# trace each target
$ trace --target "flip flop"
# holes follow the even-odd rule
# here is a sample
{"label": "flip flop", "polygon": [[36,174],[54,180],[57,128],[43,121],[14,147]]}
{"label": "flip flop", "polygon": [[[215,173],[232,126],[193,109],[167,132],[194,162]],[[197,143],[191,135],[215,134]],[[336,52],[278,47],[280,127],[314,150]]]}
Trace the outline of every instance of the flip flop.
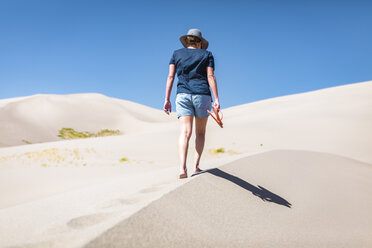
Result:
{"label": "flip flop", "polygon": [[[223,122],[222,124],[223,115],[221,111],[215,107],[213,105],[212,109],[213,107],[213,112],[211,112],[208,110],[207,110],[208,112],[211,116],[217,123],[222,129],[223,127]],[[221,113],[221,117],[220,115]]]}

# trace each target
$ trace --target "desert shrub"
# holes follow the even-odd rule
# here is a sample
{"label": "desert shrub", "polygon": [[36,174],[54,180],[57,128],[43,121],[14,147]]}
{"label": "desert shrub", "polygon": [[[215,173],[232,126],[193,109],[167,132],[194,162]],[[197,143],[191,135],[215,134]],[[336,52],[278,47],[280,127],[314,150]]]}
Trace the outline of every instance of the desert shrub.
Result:
{"label": "desert shrub", "polygon": [[98,137],[106,136],[119,135],[121,134],[120,130],[114,130],[104,129],[100,131],[97,134]]}
{"label": "desert shrub", "polygon": [[97,133],[86,132],[81,132],[77,131],[72,128],[63,128],[59,130],[59,134],[57,136],[63,139],[76,139],[83,138],[98,137],[107,136],[118,135],[123,134],[119,131],[121,130],[114,130],[104,129],[102,130]]}
{"label": "desert shrub", "polygon": [[93,134],[88,132],[80,132],[73,130],[75,129],[69,128],[63,128],[59,130],[59,134],[58,137],[61,137],[63,139],[69,139],[84,138],[88,138],[93,136]]}
{"label": "desert shrub", "polygon": [[214,154],[223,153],[225,152],[225,149],[222,147],[220,148],[215,149],[211,152]]}
{"label": "desert shrub", "polygon": [[130,161],[126,158],[124,157],[119,160],[121,162],[126,162]]}

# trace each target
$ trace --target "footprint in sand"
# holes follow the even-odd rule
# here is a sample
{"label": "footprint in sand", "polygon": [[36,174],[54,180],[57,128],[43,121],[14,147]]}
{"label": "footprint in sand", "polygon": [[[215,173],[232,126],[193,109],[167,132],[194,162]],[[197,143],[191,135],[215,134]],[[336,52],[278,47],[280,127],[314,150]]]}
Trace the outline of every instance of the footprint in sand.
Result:
{"label": "footprint in sand", "polygon": [[162,189],[162,187],[160,186],[151,186],[153,187],[146,188],[139,191],[141,193],[150,193],[158,191]]}
{"label": "footprint in sand", "polygon": [[[132,205],[151,199],[151,194],[149,195],[143,195],[125,198],[115,199],[105,203],[99,206],[99,208],[104,208],[102,209],[111,208],[120,207],[124,205]],[[156,192],[161,190],[168,184],[164,183],[166,184],[161,184],[148,187],[138,191],[138,193],[145,194]]]}
{"label": "footprint in sand", "polygon": [[163,189],[165,188],[163,187],[165,187],[170,183],[161,183],[163,184],[154,185],[144,189],[140,190],[139,193],[150,193],[159,191]]}
{"label": "footprint in sand", "polygon": [[105,203],[98,207],[105,209],[105,208],[109,208],[120,207],[124,205],[132,205],[140,202],[146,198],[142,196],[143,197],[133,197],[127,198],[115,199]]}
{"label": "footprint in sand", "polygon": [[101,223],[118,215],[120,213],[99,213],[97,214],[93,214],[79,217],[71,219],[66,225],[72,228],[83,228],[95,225]]}

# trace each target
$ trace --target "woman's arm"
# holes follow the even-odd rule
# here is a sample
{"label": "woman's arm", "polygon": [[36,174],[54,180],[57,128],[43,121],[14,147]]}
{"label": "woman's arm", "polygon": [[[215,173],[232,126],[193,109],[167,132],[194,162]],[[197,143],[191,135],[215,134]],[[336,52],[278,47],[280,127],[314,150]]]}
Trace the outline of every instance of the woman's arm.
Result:
{"label": "woman's arm", "polygon": [[214,106],[220,109],[220,107],[218,93],[216,78],[214,74],[214,68],[212,67],[207,67],[207,72],[208,82],[211,89],[212,93],[214,97]]}
{"label": "woman's arm", "polygon": [[170,97],[173,84],[175,75],[175,66],[174,64],[170,64],[169,67],[169,72],[167,80],[166,91],[165,99],[164,108],[165,113],[169,115],[170,111],[171,113],[171,108]]}

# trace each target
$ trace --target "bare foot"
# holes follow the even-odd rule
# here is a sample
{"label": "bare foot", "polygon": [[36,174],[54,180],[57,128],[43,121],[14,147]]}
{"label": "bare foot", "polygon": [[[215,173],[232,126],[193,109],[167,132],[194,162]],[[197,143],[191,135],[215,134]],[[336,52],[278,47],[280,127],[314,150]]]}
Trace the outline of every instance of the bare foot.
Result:
{"label": "bare foot", "polygon": [[187,168],[184,168],[180,170],[179,179],[187,178]]}
{"label": "bare foot", "polygon": [[202,172],[203,170],[198,167],[196,167],[194,173],[195,174]]}

